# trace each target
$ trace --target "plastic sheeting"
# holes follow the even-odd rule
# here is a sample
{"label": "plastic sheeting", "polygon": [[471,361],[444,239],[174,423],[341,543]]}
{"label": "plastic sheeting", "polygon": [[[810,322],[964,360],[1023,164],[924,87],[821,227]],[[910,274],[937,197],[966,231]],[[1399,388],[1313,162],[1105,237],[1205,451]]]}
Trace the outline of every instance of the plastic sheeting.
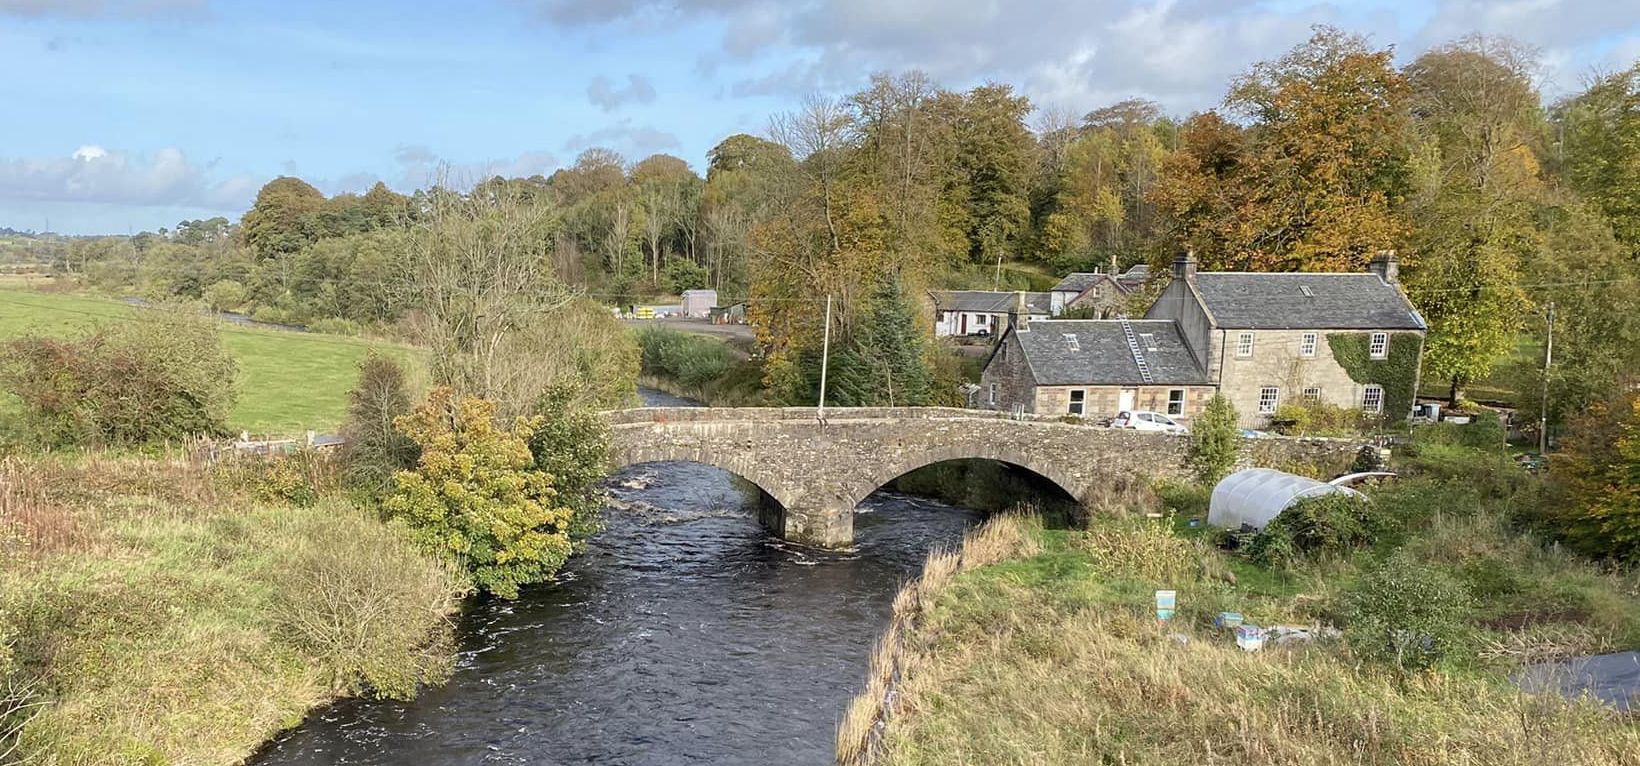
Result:
{"label": "plastic sheeting", "polygon": [[1628,652],[1584,657],[1529,666],[1516,673],[1512,679],[1523,689],[1530,692],[1554,691],[1574,699],[1587,695],[1620,711],[1640,711],[1640,652]]}
{"label": "plastic sheeting", "polygon": [[1335,492],[1355,493],[1351,490],[1301,476],[1272,469],[1254,468],[1231,473],[1216,485],[1211,495],[1207,522],[1214,526],[1236,529],[1246,525],[1260,530],[1272,519],[1298,499]]}

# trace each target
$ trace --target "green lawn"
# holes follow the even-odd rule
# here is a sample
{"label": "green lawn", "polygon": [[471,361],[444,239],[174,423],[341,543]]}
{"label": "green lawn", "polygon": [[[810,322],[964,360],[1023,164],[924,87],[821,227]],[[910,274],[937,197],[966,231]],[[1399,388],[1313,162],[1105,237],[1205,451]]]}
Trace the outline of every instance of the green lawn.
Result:
{"label": "green lawn", "polygon": [[[308,429],[324,431],[336,428],[343,421],[347,393],[357,378],[357,365],[372,348],[408,361],[418,355],[414,348],[397,344],[338,336],[249,328],[223,323],[223,341],[240,364],[239,399],[231,415],[230,426],[261,434],[298,434]],[[27,334],[68,335],[102,322],[119,321],[133,316],[136,309],[118,301],[77,295],[55,294],[0,287],[0,339]]]}

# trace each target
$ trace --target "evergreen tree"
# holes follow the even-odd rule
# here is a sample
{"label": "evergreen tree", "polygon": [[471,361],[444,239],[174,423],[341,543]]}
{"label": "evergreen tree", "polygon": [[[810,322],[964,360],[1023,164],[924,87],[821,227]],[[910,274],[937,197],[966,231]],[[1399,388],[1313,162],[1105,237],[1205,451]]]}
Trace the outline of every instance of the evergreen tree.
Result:
{"label": "evergreen tree", "polygon": [[908,299],[898,276],[886,273],[879,276],[865,320],[856,332],[852,348],[838,357],[837,402],[853,406],[915,406],[928,404],[931,397],[931,376],[924,357],[924,343],[919,331],[916,309]]}

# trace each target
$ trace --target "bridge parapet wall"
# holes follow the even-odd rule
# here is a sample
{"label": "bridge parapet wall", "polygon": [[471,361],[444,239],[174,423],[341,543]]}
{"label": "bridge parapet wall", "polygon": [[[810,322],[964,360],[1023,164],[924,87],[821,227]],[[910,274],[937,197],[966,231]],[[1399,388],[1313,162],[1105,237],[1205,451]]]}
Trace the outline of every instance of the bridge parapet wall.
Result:
{"label": "bridge parapet wall", "polygon": [[[867,495],[908,471],[950,459],[991,459],[1022,467],[1050,480],[1081,501],[1099,484],[1123,476],[1156,477],[1184,475],[1188,437],[1114,429],[1040,419],[1019,419],[982,411],[945,408],[842,408],[828,411],[825,423],[816,420],[814,408],[653,408],[608,413],[612,428],[612,459],[616,466],[664,460],[687,460],[724,468],[756,484],[785,508],[774,530],[788,538],[824,545],[847,545],[852,539],[852,510]],[[1244,464],[1284,467],[1346,463],[1358,445],[1344,440],[1250,439],[1244,450]]]}

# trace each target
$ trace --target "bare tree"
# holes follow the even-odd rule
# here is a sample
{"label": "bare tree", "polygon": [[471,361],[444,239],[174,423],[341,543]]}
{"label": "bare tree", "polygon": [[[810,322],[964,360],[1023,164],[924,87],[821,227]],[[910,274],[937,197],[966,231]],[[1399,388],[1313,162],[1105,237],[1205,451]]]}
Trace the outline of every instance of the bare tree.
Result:
{"label": "bare tree", "polygon": [[806,98],[798,111],[780,114],[771,119],[770,133],[773,140],[788,147],[818,187],[822,211],[833,253],[842,250],[835,222],[835,189],[842,150],[851,121],[848,113],[836,100],[820,95],[812,95]]}

